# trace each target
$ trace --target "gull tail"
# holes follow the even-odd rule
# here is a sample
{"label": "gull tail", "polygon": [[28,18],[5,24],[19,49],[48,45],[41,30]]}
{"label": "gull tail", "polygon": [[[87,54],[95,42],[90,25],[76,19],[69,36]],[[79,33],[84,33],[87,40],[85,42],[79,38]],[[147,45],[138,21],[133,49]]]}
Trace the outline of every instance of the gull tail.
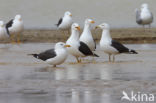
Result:
{"label": "gull tail", "polygon": [[33,57],[38,58],[38,54],[29,54],[27,55],[32,55]]}
{"label": "gull tail", "polygon": [[129,49],[129,53],[132,54],[138,54],[138,52],[136,52],[136,51],[131,49],[130,51]]}

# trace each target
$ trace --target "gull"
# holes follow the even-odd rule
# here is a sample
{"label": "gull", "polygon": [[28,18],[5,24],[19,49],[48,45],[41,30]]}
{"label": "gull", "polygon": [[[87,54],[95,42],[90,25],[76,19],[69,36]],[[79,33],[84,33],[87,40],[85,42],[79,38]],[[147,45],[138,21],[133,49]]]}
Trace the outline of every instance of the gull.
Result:
{"label": "gull", "polygon": [[8,34],[10,34],[12,42],[13,43],[14,43],[14,39],[13,41],[15,35],[16,37],[17,35],[17,43],[20,43],[20,33],[24,30],[24,26],[23,21],[21,15],[16,15],[15,18],[10,20],[6,25],[6,29]]}
{"label": "gull", "polygon": [[103,30],[102,32],[102,36],[100,42],[100,46],[101,50],[102,50],[109,55],[109,60],[111,63],[111,55],[113,55],[113,63],[115,60],[115,55],[123,53],[132,54],[138,54],[135,50],[129,49],[122,44],[114,40],[113,41],[110,35],[110,28],[109,24],[105,23],[102,24],[95,27],[97,28],[101,28]]}
{"label": "gull", "polygon": [[92,34],[90,28],[91,24],[96,23],[91,19],[86,19],[85,22],[83,31],[80,37],[80,41],[85,42],[83,43],[87,44],[91,51],[95,51],[96,47],[96,44],[92,36]]}
{"label": "gull", "polygon": [[33,55],[35,58],[40,59],[48,63],[49,64],[54,65],[52,66],[56,67],[56,65],[62,64],[66,59],[68,54],[66,48],[66,47],[70,47],[70,45],[66,45],[66,44],[62,42],[58,42],[57,44],[56,42],[54,49],[50,49],[45,51],[38,54],[30,54],[28,55]]}
{"label": "gull", "polygon": [[148,4],[145,3],[141,5],[141,9],[140,10],[136,9],[136,21],[139,25],[143,25],[144,28],[144,25],[149,25],[149,29],[151,25],[151,24],[153,21],[153,16],[152,11],[151,13],[148,7]]}
{"label": "gull", "polygon": [[55,25],[59,28],[58,29],[64,30],[68,30],[68,32],[69,34],[69,30],[73,22],[72,19],[72,14],[68,11],[65,12],[63,17],[59,19],[58,23]]}
{"label": "gull", "polygon": [[87,45],[88,44],[86,44],[83,42],[79,40],[79,35],[80,27],[77,23],[73,23],[71,27],[71,35],[67,41],[66,42],[67,46],[69,43],[71,46],[71,47],[67,49],[70,54],[74,56],[77,60],[78,64],[79,63],[81,62],[81,58],[79,61],[79,57],[93,56],[98,57],[99,57],[97,54],[93,53]]}

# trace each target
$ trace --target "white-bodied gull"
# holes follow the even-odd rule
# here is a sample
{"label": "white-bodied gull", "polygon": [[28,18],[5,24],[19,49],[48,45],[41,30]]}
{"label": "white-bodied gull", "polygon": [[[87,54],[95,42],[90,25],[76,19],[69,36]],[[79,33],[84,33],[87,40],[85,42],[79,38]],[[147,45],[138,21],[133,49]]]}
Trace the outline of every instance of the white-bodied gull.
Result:
{"label": "white-bodied gull", "polygon": [[21,15],[16,15],[14,19],[10,20],[6,25],[7,33],[10,34],[13,44],[15,41],[12,39],[17,39],[17,43],[20,43],[20,38],[21,34],[24,29],[24,26],[23,21]]}
{"label": "white-bodied gull", "polygon": [[91,24],[94,23],[96,23],[91,19],[86,19],[84,24],[84,28],[82,33],[80,37],[80,41],[85,42],[83,43],[87,44],[91,51],[94,51],[96,48],[96,44],[92,36],[92,34],[90,28]]}
{"label": "white-bodied gull", "polygon": [[120,43],[114,40],[113,41],[110,35],[110,28],[109,24],[105,23],[102,24],[95,27],[97,28],[101,28],[103,30],[102,32],[102,36],[100,42],[100,46],[101,50],[102,50],[109,55],[109,60],[111,63],[111,55],[113,55],[113,63],[115,60],[115,55],[123,53],[132,54],[137,54],[137,52],[135,50],[129,49]]}
{"label": "white-bodied gull", "polygon": [[28,55],[33,55],[35,58],[40,59],[47,62],[48,63],[54,66],[55,68],[56,66],[57,65],[62,64],[66,59],[68,54],[66,48],[66,47],[70,47],[70,45],[66,45],[66,44],[62,42],[58,42],[57,44],[56,42],[54,49],[50,49],[43,52],[39,54],[30,54]]}
{"label": "white-bodied gull", "polygon": [[136,9],[136,21],[139,25],[143,25],[144,28],[144,25],[149,25],[150,28],[150,26],[153,21],[153,16],[152,11],[151,13],[148,7],[148,4],[144,3],[146,4],[142,4],[141,7],[141,9],[140,10]]}
{"label": "white-bodied gull", "polygon": [[81,57],[92,56],[98,57],[98,55],[97,55],[91,51],[89,47],[84,42],[80,41],[79,40],[79,35],[80,27],[77,23],[73,23],[71,27],[71,36],[69,38],[66,42],[67,46],[69,43],[71,46],[71,47],[67,49],[69,53],[75,57],[76,57],[78,63],[82,61],[77,58]]}
{"label": "white-bodied gull", "polygon": [[73,22],[72,19],[72,14],[68,11],[67,11],[65,12],[63,17],[59,19],[58,23],[55,25],[59,28],[58,29],[64,30],[68,30],[68,33]]}
{"label": "white-bodied gull", "polygon": [[9,37],[9,33],[8,35],[6,28],[5,27],[5,25],[3,21],[0,21],[0,38],[3,39]]}

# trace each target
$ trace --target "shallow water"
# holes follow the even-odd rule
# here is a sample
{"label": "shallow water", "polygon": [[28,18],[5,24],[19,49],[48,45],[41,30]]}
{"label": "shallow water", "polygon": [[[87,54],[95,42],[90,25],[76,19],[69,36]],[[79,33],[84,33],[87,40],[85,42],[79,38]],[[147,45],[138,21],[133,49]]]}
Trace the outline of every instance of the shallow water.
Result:
{"label": "shallow water", "polygon": [[32,57],[27,55],[31,53],[38,53],[45,50],[53,47],[53,43],[29,43],[27,44],[16,45],[6,44],[0,44],[0,103],[44,103],[42,102],[51,103],[94,103],[122,103],[121,99],[122,95],[122,91],[126,91],[130,94],[130,91],[141,92],[145,92],[156,94],[156,74],[156,45],[152,44],[126,45],[130,48],[137,50],[140,54],[134,55],[125,54],[116,56],[116,63],[108,63],[108,56],[98,49],[97,49],[96,53],[100,55],[100,58],[95,58],[95,62],[92,62],[92,58],[85,58],[82,64],[72,63],[76,60],[71,56],[69,56],[65,63],[55,68],[43,62]]}

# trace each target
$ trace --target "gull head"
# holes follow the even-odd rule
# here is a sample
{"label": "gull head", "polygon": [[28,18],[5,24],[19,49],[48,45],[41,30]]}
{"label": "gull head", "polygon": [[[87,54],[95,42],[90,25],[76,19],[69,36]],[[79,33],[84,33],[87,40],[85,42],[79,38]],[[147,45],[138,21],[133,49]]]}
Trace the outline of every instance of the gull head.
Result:
{"label": "gull head", "polygon": [[141,5],[141,9],[148,8],[148,4],[146,3],[145,3]]}
{"label": "gull head", "polygon": [[95,29],[99,28],[104,29],[110,29],[110,28],[109,24],[105,23],[103,23],[95,27]]}
{"label": "gull head", "polygon": [[4,27],[4,22],[2,21],[0,21],[0,27]]}
{"label": "gull head", "polygon": [[70,47],[70,45],[66,45],[66,44],[62,42],[59,42],[55,44],[55,49],[59,49],[63,48]]}
{"label": "gull head", "polygon": [[79,24],[75,23],[73,23],[71,27],[71,29],[76,31],[80,31],[80,27]]}
{"label": "gull head", "polygon": [[22,19],[21,14],[20,16],[19,14],[15,16],[15,20],[16,19],[20,21],[22,21]]}
{"label": "gull head", "polygon": [[85,22],[85,24],[92,24],[96,22],[91,19],[86,19]]}
{"label": "gull head", "polygon": [[67,16],[72,17],[72,16],[71,12],[67,11],[64,13],[64,16]]}

